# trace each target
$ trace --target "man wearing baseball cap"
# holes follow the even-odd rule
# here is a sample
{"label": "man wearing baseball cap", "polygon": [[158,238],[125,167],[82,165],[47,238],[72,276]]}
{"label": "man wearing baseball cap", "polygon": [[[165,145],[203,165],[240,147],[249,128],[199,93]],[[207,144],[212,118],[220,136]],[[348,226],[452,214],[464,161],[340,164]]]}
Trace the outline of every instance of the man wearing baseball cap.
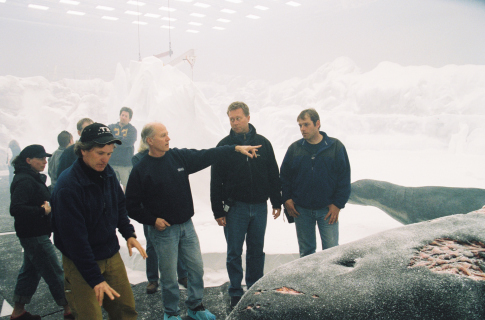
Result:
{"label": "man wearing baseball cap", "polygon": [[137,240],[135,232],[127,216],[124,194],[113,170],[108,163],[116,144],[121,144],[120,140],[114,137],[108,127],[99,123],[94,123],[84,128],[80,139],[74,147],[78,160],[59,177],[51,198],[54,243],[62,253],[65,281],[66,297],[71,307],[76,319],[102,319],[101,305],[108,313],[110,319],[137,319],[134,298],[127,276],[124,264],[119,253],[120,248],[116,233],[117,229],[126,240],[130,256],[132,255],[132,248],[137,248],[143,258],[146,258],[146,253]]}

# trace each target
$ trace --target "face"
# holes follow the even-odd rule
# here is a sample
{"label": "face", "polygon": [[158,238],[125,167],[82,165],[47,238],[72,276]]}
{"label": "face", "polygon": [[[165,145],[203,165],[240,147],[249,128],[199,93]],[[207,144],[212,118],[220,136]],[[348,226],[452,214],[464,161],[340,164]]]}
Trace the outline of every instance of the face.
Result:
{"label": "face", "polygon": [[120,118],[120,124],[123,125],[127,125],[131,120],[129,116],[129,113],[125,111],[123,111],[122,113],[121,111]]}
{"label": "face", "polygon": [[97,147],[87,151],[85,150],[81,150],[82,154],[83,161],[90,167],[98,172],[102,172],[106,167],[115,147],[114,144],[106,145],[103,148]]}
{"label": "face", "polygon": [[320,124],[320,120],[317,120],[315,125],[312,121],[308,115],[302,119],[298,119],[298,123],[300,128],[300,131],[304,139],[308,141],[312,141],[314,138],[318,136]]}
{"label": "face", "polygon": [[82,126],[81,124],[82,129],[81,131],[78,131],[78,135],[81,136],[82,130],[89,125],[94,123],[92,122],[86,121],[82,123]]}
{"label": "face", "polygon": [[241,108],[238,109],[230,111],[228,115],[229,117],[231,127],[234,132],[238,134],[245,133],[249,132],[249,126],[250,116],[246,116]]}
{"label": "face", "polygon": [[158,153],[162,153],[163,154],[168,151],[170,147],[169,144],[170,139],[166,127],[162,124],[155,124],[154,127],[154,133],[153,137],[148,137],[147,140],[150,150],[152,150]]}
{"label": "face", "polygon": [[32,169],[38,172],[43,172],[47,163],[46,157],[42,157],[44,158],[27,158],[26,161],[30,165]]}

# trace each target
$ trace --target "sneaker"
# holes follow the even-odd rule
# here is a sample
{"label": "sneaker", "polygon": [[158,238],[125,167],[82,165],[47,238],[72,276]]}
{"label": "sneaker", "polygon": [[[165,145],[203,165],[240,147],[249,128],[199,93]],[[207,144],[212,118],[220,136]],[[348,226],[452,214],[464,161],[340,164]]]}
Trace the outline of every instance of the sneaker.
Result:
{"label": "sneaker", "polygon": [[231,296],[231,304],[230,302],[231,309],[235,308],[235,307],[241,299],[243,297],[239,296]]}
{"label": "sneaker", "polygon": [[201,320],[215,320],[216,318],[214,314],[213,314],[208,310],[201,304],[199,306],[193,309],[188,309],[188,316],[192,318],[192,319]]}
{"label": "sneaker", "polygon": [[38,315],[33,315],[26,311],[24,311],[21,315],[14,318],[11,316],[10,315],[10,319],[17,320],[41,320],[41,317]]}
{"label": "sneaker", "polygon": [[178,279],[178,283],[183,286],[183,287],[187,289],[188,285],[188,279],[189,278],[186,277]]}
{"label": "sneaker", "polygon": [[158,282],[150,281],[152,282],[149,282],[146,289],[146,293],[148,294],[152,294],[158,291],[157,290],[157,289],[159,285]]}
{"label": "sneaker", "polygon": [[164,320],[182,320],[182,318],[178,315],[169,315],[165,313],[164,314]]}

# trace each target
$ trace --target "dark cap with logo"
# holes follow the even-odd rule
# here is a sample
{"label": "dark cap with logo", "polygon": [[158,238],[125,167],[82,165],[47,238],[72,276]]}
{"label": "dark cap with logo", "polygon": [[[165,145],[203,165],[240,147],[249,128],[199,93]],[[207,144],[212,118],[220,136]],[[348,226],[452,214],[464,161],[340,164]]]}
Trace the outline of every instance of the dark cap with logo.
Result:
{"label": "dark cap with logo", "polygon": [[42,145],[29,145],[22,150],[19,155],[19,158],[23,159],[30,158],[38,158],[51,157],[52,155],[47,153]]}
{"label": "dark cap with logo", "polygon": [[80,141],[84,143],[87,142],[94,142],[98,144],[104,145],[105,144],[116,143],[120,145],[122,144],[121,140],[114,137],[110,129],[106,125],[99,123],[94,123],[85,127],[82,131]]}

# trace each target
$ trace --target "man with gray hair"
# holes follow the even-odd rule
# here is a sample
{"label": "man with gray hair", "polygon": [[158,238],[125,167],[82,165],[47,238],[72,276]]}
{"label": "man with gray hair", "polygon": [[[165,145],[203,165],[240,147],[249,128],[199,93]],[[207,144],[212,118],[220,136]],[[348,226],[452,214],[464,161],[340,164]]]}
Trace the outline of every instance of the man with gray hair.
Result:
{"label": "man with gray hair", "polygon": [[162,123],[149,123],[143,128],[141,136],[143,140],[149,147],[149,151],[131,171],[126,191],[128,215],[137,221],[148,226],[148,234],[159,258],[159,267],[162,286],[162,296],[164,308],[164,320],[181,320],[179,304],[179,289],[177,281],[177,262],[179,254],[185,263],[188,273],[188,296],[185,302],[188,308],[188,316],[193,319],[200,320],[214,320],[215,316],[202,305],[204,285],[203,280],[203,264],[198,237],[191,219],[194,214],[194,208],[189,179],[189,175],[205,168],[237,151],[252,158],[260,146],[227,146],[203,150],[170,148],[168,131]]}

